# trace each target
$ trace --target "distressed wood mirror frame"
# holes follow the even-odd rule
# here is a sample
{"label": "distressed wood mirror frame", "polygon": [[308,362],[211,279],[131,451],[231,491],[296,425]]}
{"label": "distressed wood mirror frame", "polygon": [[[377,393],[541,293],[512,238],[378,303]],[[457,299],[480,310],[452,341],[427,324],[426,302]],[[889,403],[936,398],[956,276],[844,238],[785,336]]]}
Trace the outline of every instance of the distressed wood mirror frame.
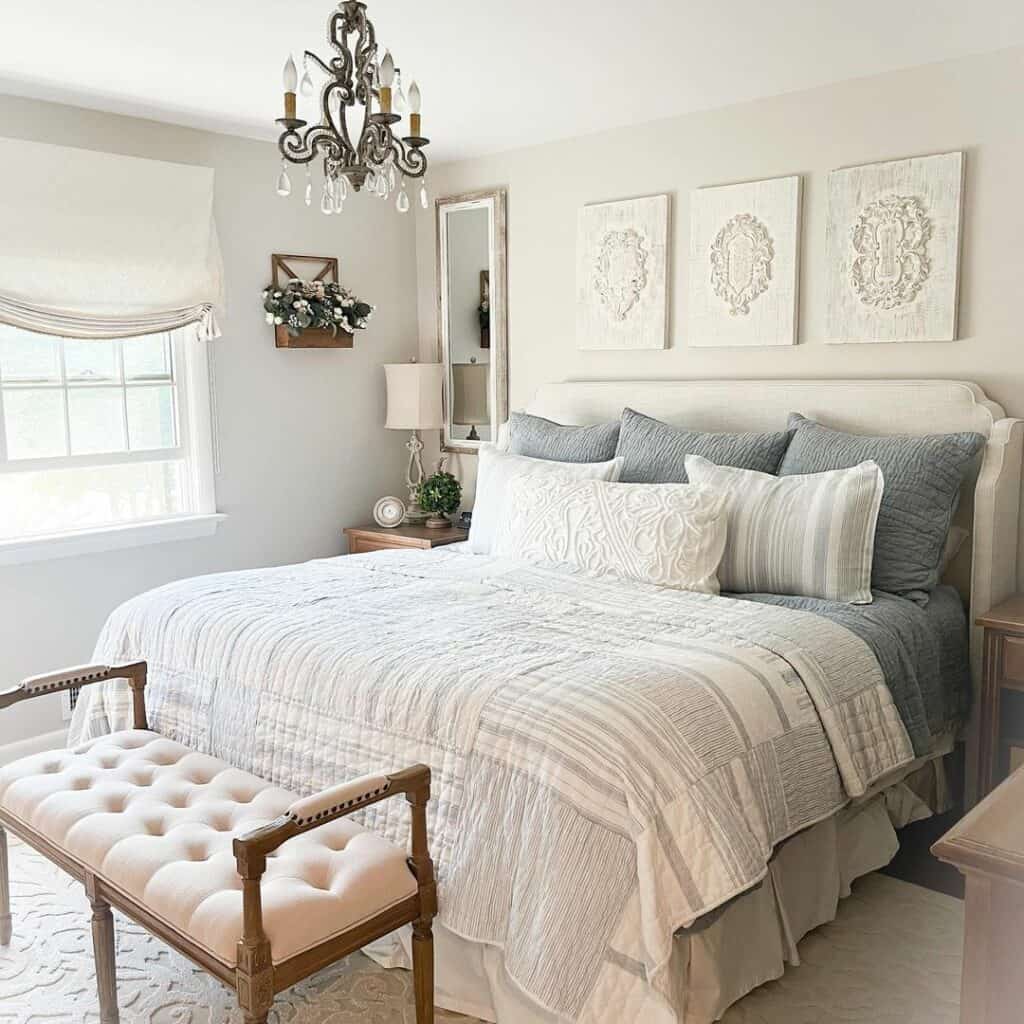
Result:
{"label": "distressed wood mirror frame", "polygon": [[[436,224],[436,255],[439,358],[444,368],[444,423],[441,434],[441,447],[444,452],[476,453],[483,442],[496,440],[499,425],[508,418],[506,190],[498,188],[438,198],[435,202]],[[475,209],[487,211],[489,222],[489,252],[488,267],[479,267],[477,273],[486,270],[489,296],[489,316],[486,330],[487,344],[481,344],[485,335],[481,324],[477,329],[481,361],[486,360],[490,368],[487,378],[487,395],[489,415],[487,435],[477,440],[457,436],[453,419],[455,404],[453,366],[455,362],[452,337],[449,218],[458,213]],[[483,276],[477,276],[475,288],[482,288]]]}

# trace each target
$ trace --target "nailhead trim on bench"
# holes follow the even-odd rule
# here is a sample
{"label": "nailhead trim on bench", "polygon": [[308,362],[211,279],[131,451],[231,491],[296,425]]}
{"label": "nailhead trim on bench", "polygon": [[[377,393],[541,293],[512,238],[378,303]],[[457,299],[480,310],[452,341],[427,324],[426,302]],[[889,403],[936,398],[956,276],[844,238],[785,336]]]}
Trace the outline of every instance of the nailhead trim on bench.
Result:
{"label": "nailhead trim on bench", "polygon": [[299,817],[292,812],[287,812],[286,816],[298,825],[303,826],[320,820],[344,809],[349,809],[367,800],[387,792],[390,788],[390,783],[374,790],[324,809],[311,816]]}
{"label": "nailhead trim on bench", "polygon": [[74,676],[63,677],[52,680],[45,684],[34,684],[31,679],[24,680],[21,685],[25,692],[39,694],[78,685],[84,684],[99,679],[109,671],[109,666],[98,666],[95,671]]}

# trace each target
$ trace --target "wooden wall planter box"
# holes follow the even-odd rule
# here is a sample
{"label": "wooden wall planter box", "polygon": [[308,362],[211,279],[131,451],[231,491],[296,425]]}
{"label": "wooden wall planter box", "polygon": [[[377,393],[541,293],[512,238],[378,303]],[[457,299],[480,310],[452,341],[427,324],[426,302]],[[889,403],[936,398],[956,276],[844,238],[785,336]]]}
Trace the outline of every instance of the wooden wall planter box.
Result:
{"label": "wooden wall planter box", "polygon": [[[339,330],[336,335],[325,329],[308,329],[303,331],[296,337],[291,336],[284,325],[276,325],[275,330],[275,343],[277,348],[319,348],[353,348],[353,337],[351,333]],[[318,272],[311,278],[301,278],[305,280],[339,282],[338,260],[334,258],[280,254],[272,254],[272,282],[275,287],[281,287],[283,278],[303,277],[293,270],[289,263],[311,263],[319,265]]]}
{"label": "wooden wall planter box", "polygon": [[277,325],[275,329],[277,348],[353,348],[353,334],[339,330],[335,337],[329,331],[321,329],[308,329],[304,331],[297,337],[291,336],[284,325]]}

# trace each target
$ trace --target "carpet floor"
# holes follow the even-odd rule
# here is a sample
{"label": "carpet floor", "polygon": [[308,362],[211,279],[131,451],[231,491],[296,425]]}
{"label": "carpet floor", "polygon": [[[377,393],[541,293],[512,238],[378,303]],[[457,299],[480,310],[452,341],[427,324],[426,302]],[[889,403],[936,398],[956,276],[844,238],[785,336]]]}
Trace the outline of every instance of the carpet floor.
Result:
{"label": "carpet floor", "polygon": [[[869,875],[856,884],[853,896],[842,902],[837,920],[811,933],[800,945],[803,964],[749,995],[726,1014],[726,1024],[957,1024],[963,904],[952,897],[881,875]],[[88,905],[81,887],[24,845],[15,843],[11,849],[14,938],[9,948],[0,950],[0,1024],[95,1024],[99,1020],[95,993]],[[242,1024],[230,992],[137,926],[116,915],[118,980],[122,1024]],[[272,1024],[414,1024],[410,974],[383,970],[358,953],[280,996],[271,1017]],[[477,1024],[469,1018],[441,1011],[437,1019],[444,1024]]]}

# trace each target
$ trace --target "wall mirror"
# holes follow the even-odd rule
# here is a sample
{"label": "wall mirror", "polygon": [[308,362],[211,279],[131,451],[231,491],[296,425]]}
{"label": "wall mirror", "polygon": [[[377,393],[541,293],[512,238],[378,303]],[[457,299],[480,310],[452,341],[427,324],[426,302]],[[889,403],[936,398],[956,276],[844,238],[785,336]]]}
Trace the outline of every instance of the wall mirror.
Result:
{"label": "wall mirror", "polygon": [[499,425],[507,418],[508,394],[505,191],[498,189],[436,199],[437,230],[438,330],[441,362],[444,368],[444,425],[442,431],[442,449],[451,452],[475,452],[481,444],[496,440]]}

